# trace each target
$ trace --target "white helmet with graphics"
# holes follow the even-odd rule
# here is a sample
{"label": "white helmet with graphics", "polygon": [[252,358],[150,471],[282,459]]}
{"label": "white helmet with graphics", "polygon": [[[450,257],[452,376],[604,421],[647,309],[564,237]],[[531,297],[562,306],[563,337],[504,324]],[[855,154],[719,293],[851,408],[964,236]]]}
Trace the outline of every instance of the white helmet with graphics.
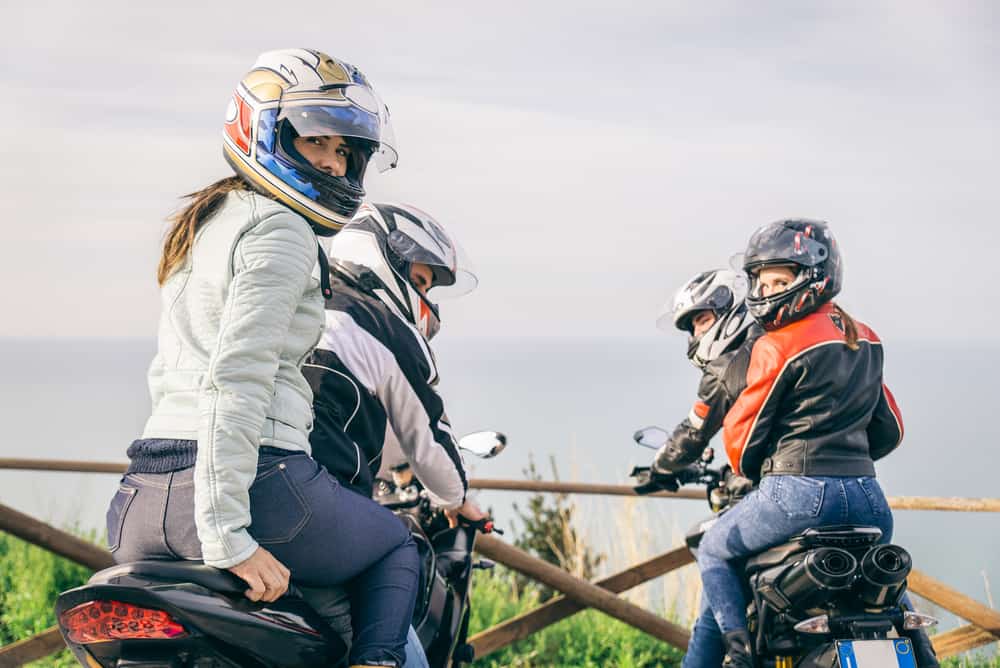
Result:
{"label": "white helmet with graphics", "polygon": [[[690,334],[688,356],[695,365],[701,368],[741,343],[753,321],[746,308],[745,301],[747,290],[746,278],[734,271],[725,268],[701,272],[686,282],[666,305],[657,320],[657,326],[665,331],[675,328]],[[704,332],[696,337],[693,322],[698,313],[711,310],[715,317],[714,323]]]}
{"label": "white helmet with graphics", "polygon": [[[428,341],[440,328],[439,308],[429,297],[436,299],[460,296],[475,288],[478,281],[461,248],[436,220],[426,213],[410,205],[383,203],[365,203],[358,211],[353,220],[334,237],[329,252],[331,267],[363,290],[371,293],[387,305],[395,314],[414,325]],[[425,296],[411,280],[411,268],[418,263],[428,267],[434,276]]]}

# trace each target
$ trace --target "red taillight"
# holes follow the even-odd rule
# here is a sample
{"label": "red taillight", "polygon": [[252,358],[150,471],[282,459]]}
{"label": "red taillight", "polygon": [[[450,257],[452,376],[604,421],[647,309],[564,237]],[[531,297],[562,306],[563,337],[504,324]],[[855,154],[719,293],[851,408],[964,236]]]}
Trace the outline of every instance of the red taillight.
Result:
{"label": "red taillight", "polygon": [[130,639],[173,639],[187,636],[187,631],[164,611],[137,606],[132,604],[108,600],[100,600],[81,604],[61,614],[59,621],[70,641],[81,644]]}

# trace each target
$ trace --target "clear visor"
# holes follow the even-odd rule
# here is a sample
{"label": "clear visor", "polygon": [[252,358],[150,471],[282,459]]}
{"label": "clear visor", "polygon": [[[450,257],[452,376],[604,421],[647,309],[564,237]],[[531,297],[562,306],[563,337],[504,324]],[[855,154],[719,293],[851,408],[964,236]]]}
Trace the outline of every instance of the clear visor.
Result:
{"label": "clear visor", "polygon": [[398,155],[395,146],[395,137],[386,107],[372,90],[362,85],[337,86],[321,93],[285,93],[281,99],[278,120],[288,120],[300,136],[308,137],[337,135],[368,140],[377,146],[372,158],[379,170],[383,172],[396,166]]}
{"label": "clear visor", "polygon": [[749,270],[749,284],[750,282],[749,298],[754,299],[760,299],[764,297],[763,293],[762,284],[760,280],[760,272],[765,269],[781,267],[786,268],[791,271],[794,277],[790,282],[779,289],[773,289],[766,297],[775,297],[793,290],[799,287],[809,280],[809,268],[791,264],[773,264],[771,265],[763,265],[754,267]]}
{"label": "clear visor", "polygon": [[428,291],[428,297],[438,300],[455,298],[471,292],[478,284],[478,279],[465,251],[458,242],[450,238],[441,227],[429,221],[423,221],[430,229],[414,225],[404,225],[390,233],[388,239],[389,246],[399,256],[408,262],[425,264],[430,267],[434,275],[434,283]]}
{"label": "clear visor", "polygon": [[[677,291],[671,300],[662,307],[656,321],[656,326],[664,332],[679,328],[690,332],[690,321],[699,311],[708,310],[715,312],[731,308],[744,301],[748,292],[748,282],[741,267],[730,279],[726,278],[729,284],[718,284],[707,293],[692,289],[690,281]],[[729,273],[719,269],[717,276],[726,277]]]}

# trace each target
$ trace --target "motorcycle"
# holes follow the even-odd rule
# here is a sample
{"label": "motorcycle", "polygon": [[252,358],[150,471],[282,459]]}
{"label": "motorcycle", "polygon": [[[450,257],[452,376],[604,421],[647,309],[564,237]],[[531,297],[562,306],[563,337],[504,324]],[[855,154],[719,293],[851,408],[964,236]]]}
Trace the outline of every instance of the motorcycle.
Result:
{"label": "motorcycle", "polygon": [[[293,583],[284,597],[272,602],[254,602],[245,597],[246,583],[234,574],[193,561],[140,561],[120,564],[94,574],[86,585],[62,593],[54,606],[60,632],[79,664],[93,668],[298,668],[321,666],[347,667],[348,645],[304,599]],[[492,520],[472,522],[459,518],[459,526],[451,529],[440,511],[434,508],[415,478],[409,485],[394,488],[395,502],[383,495],[379,500],[403,515],[417,542],[423,566],[414,624],[433,668],[459,664],[472,659],[471,647],[465,642],[468,626],[468,590],[472,569],[492,566],[485,562],[473,563],[471,553],[477,531],[493,532]],[[494,432],[479,432],[460,439],[460,448],[480,457],[496,456],[506,445],[505,435]],[[418,518],[427,513],[426,527]]]}
{"label": "motorcycle", "polygon": [[[839,525],[811,528],[783,543],[751,557],[742,565],[746,596],[748,629],[753,640],[757,665],[769,668],[834,668],[917,667],[913,643],[927,640],[918,636],[922,629],[938,624],[934,617],[903,609],[902,600],[913,561],[907,551],[898,545],[880,543],[882,530],[871,526]],[[639,494],[677,490],[681,484],[704,484],[707,500],[715,515],[691,528],[684,540],[694,555],[704,534],[752,488],[749,480],[734,475],[727,465],[720,470],[709,468],[715,454],[709,447],[699,461],[676,473],[662,474],[645,467],[635,467],[630,474],[636,481],[635,489]],[[637,431],[633,439],[640,445],[658,450],[670,435],[655,426]]]}
{"label": "motorcycle", "polygon": [[[473,662],[474,649],[467,641],[470,614],[469,599],[471,577],[474,570],[488,570],[494,567],[493,563],[485,559],[474,561],[472,555],[477,532],[503,534],[488,518],[477,522],[463,521],[451,528],[442,510],[434,505],[419,480],[414,477],[408,463],[392,468],[392,480],[377,479],[373,499],[394,512],[407,525],[418,548],[422,565],[413,625],[424,649],[431,668],[444,668]],[[481,458],[492,458],[506,447],[506,437],[495,432],[480,432],[463,437],[461,448]]]}

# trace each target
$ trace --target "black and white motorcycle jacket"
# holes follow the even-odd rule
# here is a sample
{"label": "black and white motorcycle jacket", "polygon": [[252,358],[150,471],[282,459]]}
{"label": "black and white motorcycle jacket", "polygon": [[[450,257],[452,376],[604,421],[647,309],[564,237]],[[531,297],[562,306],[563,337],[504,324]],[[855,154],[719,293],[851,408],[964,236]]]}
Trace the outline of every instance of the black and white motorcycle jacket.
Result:
{"label": "black and white motorcycle jacket", "polygon": [[393,313],[382,301],[336,278],[332,282],[333,294],[326,302],[326,326],[319,343],[302,368],[314,394],[314,426],[310,436],[313,457],[343,484],[370,497],[385,443],[395,440],[435,503],[451,509],[464,503],[467,487],[464,467],[440,397],[435,390],[438,377],[434,358],[424,338],[408,323]]}
{"label": "black and white motorcycle jacket", "polygon": [[726,415],[746,385],[747,372],[754,343],[765,332],[756,323],[746,331],[744,340],[734,349],[720,355],[705,366],[698,390],[698,397],[687,417],[676,427],[667,443],[658,451],[654,461],[654,469],[659,472],[675,472],[688,466],[698,460],[711,440],[721,429]]}

